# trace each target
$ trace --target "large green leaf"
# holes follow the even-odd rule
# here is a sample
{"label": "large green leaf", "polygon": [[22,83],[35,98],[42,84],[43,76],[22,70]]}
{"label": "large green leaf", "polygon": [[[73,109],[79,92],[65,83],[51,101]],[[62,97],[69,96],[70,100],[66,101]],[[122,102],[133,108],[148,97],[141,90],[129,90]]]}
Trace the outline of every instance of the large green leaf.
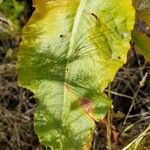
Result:
{"label": "large green leaf", "polygon": [[41,142],[55,150],[72,150],[89,149],[93,130],[95,126],[95,122],[104,117],[111,105],[111,101],[107,98],[103,92],[104,89],[113,78],[118,68],[126,62],[126,55],[129,48],[129,42],[131,38],[130,33],[132,29],[134,21],[134,11],[131,4],[131,0],[59,0],[34,0],[34,5],[36,8],[31,18],[25,27],[24,26],[22,41],[18,56],[18,65],[19,84],[33,91],[38,99],[39,105],[35,114],[35,130],[38,135]]}

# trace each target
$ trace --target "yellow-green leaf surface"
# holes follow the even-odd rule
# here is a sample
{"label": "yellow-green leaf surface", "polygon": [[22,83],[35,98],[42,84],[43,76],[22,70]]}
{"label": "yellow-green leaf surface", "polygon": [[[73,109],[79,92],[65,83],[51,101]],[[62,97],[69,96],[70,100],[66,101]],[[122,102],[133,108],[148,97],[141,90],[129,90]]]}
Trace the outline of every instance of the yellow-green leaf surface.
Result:
{"label": "yellow-green leaf surface", "polygon": [[139,53],[140,53],[144,56],[146,60],[150,61],[150,37],[149,37],[145,34],[141,32],[134,31],[132,34],[133,40],[134,42],[135,40],[136,45],[138,48]]}
{"label": "yellow-green leaf surface", "polygon": [[39,105],[35,113],[35,130],[38,135],[41,142],[55,150],[71,150],[90,149],[90,143],[95,125],[94,120],[98,121],[99,119],[104,117],[111,105],[111,101],[102,93],[104,89],[113,78],[116,72],[126,61],[126,57],[131,37],[130,33],[133,27],[134,19],[134,11],[132,7],[131,0],[49,0],[33,0],[36,9],[28,23],[24,28],[21,46],[18,55],[18,65],[19,84],[33,91],[38,99]]}
{"label": "yellow-green leaf surface", "polygon": [[136,29],[133,31],[132,36],[133,40],[138,48],[139,53],[141,53],[146,59],[146,60],[150,61],[150,36],[147,35],[147,33],[150,33],[150,0],[134,0],[134,6],[136,10],[137,14],[138,26],[139,29],[138,30]]}

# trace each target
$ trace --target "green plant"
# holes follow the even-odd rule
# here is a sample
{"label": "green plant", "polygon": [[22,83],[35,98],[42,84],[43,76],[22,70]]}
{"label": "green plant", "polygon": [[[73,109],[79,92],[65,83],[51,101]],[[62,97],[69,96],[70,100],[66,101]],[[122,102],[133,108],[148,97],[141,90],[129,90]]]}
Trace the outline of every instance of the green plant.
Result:
{"label": "green plant", "polygon": [[111,107],[111,100],[102,92],[113,79],[116,72],[126,61],[126,57],[129,46],[129,42],[131,39],[131,32],[134,22],[134,13],[135,13],[130,0],[68,0],[57,0],[53,1],[47,0],[33,0],[36,9],[26,26],[24,27],[22,41],[18,55],[18,61],[17,65],[19,78],[19,85],[27,88],[33,91],[38,99],[39,105],[35,113],[35,130],[38,135],[41,142],[55,150],[71,150],[90,149],[90,145],[92,138],[92,134],[95,127],[95,121],[98,121],[103,118]]}
{"label": "green plant", "polygon": [[141,24],[139,28],[134,30],[132,33],[132,39],[138,49],[139,53],[140,53],[144,56],[146,60],[150,61],[150,16],[149,18],[150,14],[150,1],[148,0],[133,0],[135,9],[137,13],[136,14],[136,19],[139,24]]}
{"label": "green plant", "polygon": [[2,0],[0,3],[0,11],[5,17],[6,19],[7,17],[7,22],[8,22],[11,29],[12,31],[12,27],[13,28],[18,30],[20,27],[19,23],[18,18],[21,12],[23,11],[24,7],[24,3],[16,1],[17,0]]}

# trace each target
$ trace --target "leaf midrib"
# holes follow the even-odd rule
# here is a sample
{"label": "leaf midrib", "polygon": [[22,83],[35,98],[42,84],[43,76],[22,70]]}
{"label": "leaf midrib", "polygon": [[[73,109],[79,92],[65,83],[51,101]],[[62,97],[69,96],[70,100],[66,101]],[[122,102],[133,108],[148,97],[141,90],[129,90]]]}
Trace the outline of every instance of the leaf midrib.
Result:
{"label": "leaf midrib", "polygon": [[71,34],[69,48],[67,56],[68,59],[70,55],[71,56],[72,53],[74,48],[74,44],[76,39],[76,35],[80,21],[84,8],[87,0],[81,0],[81,1],[77,10],[76,16],[75,16],[73,28]]}
{"label": "leaf midrib", "polygon": [[69,74],[67,73],[68,71],[68,65],[70,57],[72,54],[74,49],[75,39],[76,41],[76,36],[79,25],[83,11],[86,4],[86,1],[88,0],[80,0],[80,3],[77,9],[77,10],[73,24],[72,30],[70,38],[69,46],[66,59],[67,59],[66,65],[65,68],[64,77],[65,75],[64,80],[64,89],[63,93],[64,91],[63,98],[63,105],[61,119],[62,121],[63,115],[63,111],[65,106],[66,100],[66,94],[65,89],[66,91],[66,86],[67,82],[66,81],[68,77]]}

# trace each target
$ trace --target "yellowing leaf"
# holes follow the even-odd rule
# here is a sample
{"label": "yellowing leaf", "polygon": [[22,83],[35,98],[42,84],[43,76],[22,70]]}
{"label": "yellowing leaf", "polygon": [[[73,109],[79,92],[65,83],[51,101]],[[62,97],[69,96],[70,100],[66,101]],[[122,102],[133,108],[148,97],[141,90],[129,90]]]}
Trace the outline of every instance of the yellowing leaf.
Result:
{"label": "yellowing leaf", "polygon": [[35,130],[38,135],[41,142],[55,150],[72,150],[89,149],[93,131],[95,126],[95,122],[104,117],[111,105],[111,101],[106,96],[103,92],[104,89],[113,78],[116,72],[126,61],[126,55],[129,48],[129,42],[131,38],[130,33],[133,27],[134,19],[134,11],[131,4],[131,0],[58,0],[49,0],[42,1],[38,0],[34,0],[34,5],[36,8],[30,20],[24,28],[21,46],[18,55],[18,65],[19,84],[33,91],[38,99],[39,106],[38,107],[35,114]]}
{"label": "yellowing leaf", "polygon": [[137,28],[140,28],[137,30],[136,28],[134,32],[133,30],[132,36],[133,40],[135,43],[135,44],[138,48],[139,53],[140,53],[144,56],[146,60],[150,61],[150,38],[147,34],[149,31],[150,33],[150,0],[141,0],[143,1],[138,0],[134,0],[134,6],[136,10],[137,14],[137,18],[138,22]]}
{"label": "yellowing leaf", "polygon": [[149,37],[143,33],[141,32],[134,31],[132,35],[133,39],[136,43],[136,44],[138,47],[138,49],[139,53],[140,53],[144,56],[146,60],[150,61],[150,37]]}

